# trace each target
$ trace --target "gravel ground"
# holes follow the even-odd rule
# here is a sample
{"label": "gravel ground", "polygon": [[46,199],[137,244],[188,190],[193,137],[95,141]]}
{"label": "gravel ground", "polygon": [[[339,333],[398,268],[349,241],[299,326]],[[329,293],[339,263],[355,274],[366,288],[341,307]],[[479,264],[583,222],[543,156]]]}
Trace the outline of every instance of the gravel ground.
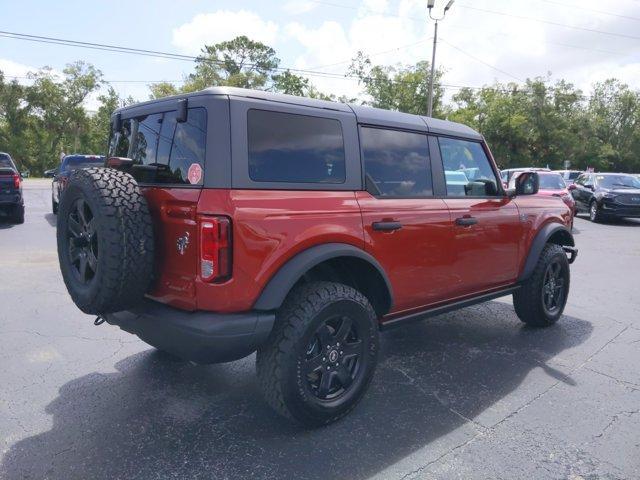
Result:
{"label": "gravel ground", "polygon": [[223,365],[199,366],[167,358],[132,336],[108,325],[93,327],[91,318],[74,308],[59,274],[55,249],[55,218],[51,213],[49,180],[25,181],[26,215],[25,225],[0,224],[0,472],[1,479],[241,479],[252,478],[321,479],[409,478],[462,479],[640,479],[640,221],[600,225],[577,218],[575,232],[580,254],[572,269],[572,289],[563,320],[547,330],[526,329],[515,316],[509,297],[383,334],[381,361],[372,386],[361,405],[343,421],[323,429],[306,432],[273,414],[258,395],[253,357]]}

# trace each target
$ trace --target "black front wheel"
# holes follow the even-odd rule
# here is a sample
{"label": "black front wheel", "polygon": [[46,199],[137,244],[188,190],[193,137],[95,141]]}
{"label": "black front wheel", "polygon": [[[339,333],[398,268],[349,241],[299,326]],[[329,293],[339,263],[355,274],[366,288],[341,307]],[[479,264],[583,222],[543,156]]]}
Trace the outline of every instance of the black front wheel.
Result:
{"label": "black front wheel", "polygon": [[589,217],[592,222],[597,223],[602,221],[602,215],[600,211],[600,208],[595,200],[591,202],[589,209]]}
{"label": "black front wheel", "polygon": [[547,244],[542,252],[532,275],[513,295],[515,311],[519,318],[526,324],[537,327],[543,327],[553,325],[560,317],[565,307],[569,291],[570,277],[569,262],[563,249],[560,245],[552,244]]}
{"label": "black front wheel", "polygon": [[318,426],[330,423],[344,416],[357,404],[364,394],[373,375],[377,361],[378,341],[377,317],[366,297],[351,287],[342,284],[329,282],[314,282],[300,287],[291,294],[278,314],[275,327],[266,344],[257,351],[257,371],[261,387],[268,402],[278,413],[306,425]]}

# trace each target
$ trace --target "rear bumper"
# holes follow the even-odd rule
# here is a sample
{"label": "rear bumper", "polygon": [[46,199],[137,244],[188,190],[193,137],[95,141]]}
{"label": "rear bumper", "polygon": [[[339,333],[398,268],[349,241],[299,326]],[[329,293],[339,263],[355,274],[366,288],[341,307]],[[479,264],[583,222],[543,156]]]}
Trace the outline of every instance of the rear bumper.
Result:
{"label": "rear bumper", "polygon": [[187,312],[147,299],[134,309],[110,314],[103,316],[107,322],[137,336],[148,344],[182,358],[202,364],[219,363],[236,360],[252,353],[266,340],[273,326],[275,319],[275,313],[252,311],[235,314],[223,314],[201,311]]}

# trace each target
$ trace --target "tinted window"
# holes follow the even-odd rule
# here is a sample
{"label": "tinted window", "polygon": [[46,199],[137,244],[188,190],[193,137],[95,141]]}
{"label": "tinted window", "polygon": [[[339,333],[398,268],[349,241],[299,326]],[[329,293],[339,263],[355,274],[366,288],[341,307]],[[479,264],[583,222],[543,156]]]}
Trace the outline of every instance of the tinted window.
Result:
{"label": "tinted window", "polygon": [[[448,196],[479,196],[496,195],[498,190],[496,177],[489,160],[480,143],[476,142],[446,138],[440,138],[439,142],[444,169]],[[458,175],[453,179],[452,172],[463,173],[465,178]]]}
{"label": "tinted window", "polygon": [[[112,133],[109,156],[130,158],[135,162],[131,172],[140,183],[188,184],[195,183],[202,184],[205,159],[206,131],[206,109],[199,107],[189,109],[186,123],[177,123],[175,111],[160,113],[132,119],[123,120],[121,132]],[[196,164],[201,166],[199,179],[194,177],[190,182],[188,175],[189,168]]]}
{"label": "tinted window", "polygon": [[261,110],[249,110],[248,115],[248,148],[249,176],[253,181],[262,182],[311,183],[343,183],[345,179],[345,156],[342,130],[339,120]]}
{"label": "tinted window", "polygon": [[0,154],[0,168],[8,168],[15,169],[12,160],[9,155],[4,154]]}
{"label": "tinted window", "polygon": [[566,188],[566,184],[560,174],[549,174],[539,173],[539,189],[556,190],[561,190]]}
{"label": "tinted window", "polygon": [[95,156],[73,155],[68,155],[64,157],[62,164],[61,170],[66,171],[74,170],[78,168],[84,168],[94,166],[102,166],[104,163],[104,156]]}
{"label": "tinted window", "polygon": [[360,133],[360,137],[367,187],[370,192],[378,196],[401,197],[419,197],[433,195],[430,169],[428,143],[427,136],[422,134],[374,128],[362,127]]}

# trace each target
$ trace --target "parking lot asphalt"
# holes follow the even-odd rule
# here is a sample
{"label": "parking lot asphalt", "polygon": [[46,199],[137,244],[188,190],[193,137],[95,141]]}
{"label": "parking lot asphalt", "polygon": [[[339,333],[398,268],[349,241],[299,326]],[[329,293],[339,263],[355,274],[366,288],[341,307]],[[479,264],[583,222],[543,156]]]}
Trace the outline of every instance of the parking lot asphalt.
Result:
{"label": "parking lot asphalt", "polygon": [[0,224],[0,479],[329,479],[523,479],[640,479],[640,221],[594,225],[584,218],[575,219],[575,238],[581,253],[572,268],[571,291],[565,315],[557,325],[541,331],[524,327],[514,314],[510,297],[441,316],[382,334],[380,363],[371,388],[358,408],[341,422],[319,430],[304,430],[280,418],[265,405],[257,389],[253,357],[225,365],[199,366],[169,358],[130,335],[110,325],[93,326],[93,318],[83,314],[71,303],[58,269],[49,181],[25,181],[26,221],[23,225]]}

